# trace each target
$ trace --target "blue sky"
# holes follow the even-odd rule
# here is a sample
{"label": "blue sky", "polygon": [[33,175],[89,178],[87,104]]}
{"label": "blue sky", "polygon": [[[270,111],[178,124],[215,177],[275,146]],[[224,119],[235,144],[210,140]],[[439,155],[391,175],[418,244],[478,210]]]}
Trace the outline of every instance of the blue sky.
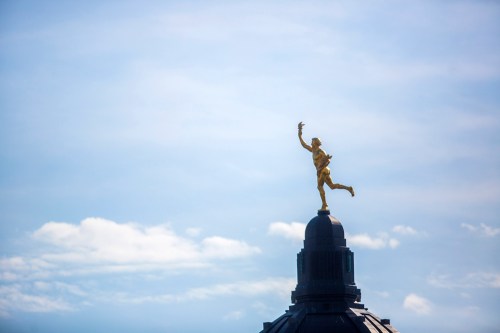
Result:
{"label": "blue sky", "polygon": [[321,206],[311,156],[297,142],[297,122],[305,121],[304,138],[321,137],[326,151],[333,154],[332,173],[334,181],[355,187],[356,198],[343,191],[326,192],[332,214],[342,222],[348,235],[348,245],[355,253],[356,280],[368,308],[403,332],[499,332],[500,267],[499,263],[500,211],[500,5],[493,1],[211,1],[94,1],[76,2],[1,1],[0,14],[0,332],[256,332],[287,309],[296,280],[295,259],[302,246],[303,228]]}

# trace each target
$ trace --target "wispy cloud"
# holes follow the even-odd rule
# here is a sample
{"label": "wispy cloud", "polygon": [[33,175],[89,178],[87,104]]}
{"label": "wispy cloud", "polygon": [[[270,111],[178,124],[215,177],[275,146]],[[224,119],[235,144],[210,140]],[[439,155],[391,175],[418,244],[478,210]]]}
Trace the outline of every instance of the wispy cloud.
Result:
{"label": "wispy cloud", "polygon": [[297,222],[286,223],[284,222],[274,222],[269,225],[268,230],[268,234],[271,235],[281,236],[291,240],[300,241],[304,239],[305,233],[306,224]]}
{"label": "wispy cloud", "polygon": [[433,287],[450,289],[461,288],[465,289],[474,288],[500,288],[500,273],[496,272],[471,272],[462,277],[452,276],[448,274],[433,274],[427,278],[427,282]]}
{"label": "wispy cloud", "polygon": [[284,298],[288,298],[295,285],[296,281],[294,278],[266,278],[268,279],[257,281],[244,281],[227,284],[220,284],[212,286],[192,289],[185,293],[179,296],[178,300],[197,299],[205,299],[225,295],[256,296],[271,293]]}
{"label": "wispy cloud", "polygon": [[226,320],[230,321],[242,319],[241,318],[245,315],[244,311],[240,310],[236,310],[228,313],[223,316],[223,319]]}
{"label": "wispy cloud", "polygon": [[404,300],[403,305],[404,308],[421,315],[426,315],[430,313],[432,308],[432,306],[431,302],[427,299],[423,297],[413,293],[407,295]]}
{"label": "wispy cloud", "polygon": [[86,296],[87,292],[83,291],[79,286],[72,284],[62,282],[58,281],[49,281],[51,282],[43,281],[35,281],[33,284],[35,290],[46,292],[53,292],[55,291],[82,297]]}
{"label": "wispy cloud", "polygon": [[391,237],[386,233],[380,233],[376,236],[371,236],[365,233],[360,234],[356,234],[354,235],[346,234],[346,237],[348,245],[356,246],[358,247],[372,249],[376,250],[388,247],[394,249],[398,247],[400,243],[397,239]]}
{"label": "wispy cloud", "polygon": [[487,237],[494,237],[500,234],[500,228],[493,227],[488,225],[484,223],[480,223],[479,226],[465,223],[461,223],[461,227],[466,229],[470,231],[471,232]]}
{"label": "wispy cloud", "polygon": [[26,258],[19,256],[12,257],[4,258],[0,259],[0,280],[5,281],[15,281],[20,279],[29,278],[33,279],[44,278],[48,276],[50,271],[57,266],[42,259],[36,258]]}
{"label": "wispy cloud", "polygon": [[397,225],[392,228],[392,230],[393,232],[398,233],[404,235],[413,235],[417,234],[417,231],[413,228],[409,226],[401,225]]}
{"label": "wispy cloud", "polygon": [[[153,294],[143,295],[144,291],[140,290],[136,294],[132,292],[121,290],[112,291],[101,289],[93,283],[91,290],[86,290],[77,284],[48,280],[16,283],[0,286],[0,317],[8,317],[13,311],[28,312],[52,312],[77,311],[83,304],[114,303],[128,303],[133,304],[160,303],[164,304],[208,300],[223,297],[240,297],[255,298],[273,296],[284,300],[288,299],[297,279],[280,277],[270,277],[260,280],[248,280],[191,288],[179,293]],[[238,319],[235,314],[225,319]]]}
{"label": "wispy cloud", "polygon": [[58,299],[43,295],[38,295],[25,292],[19,284],[13,284],[15,285],[0,286],[0,315],[8,316],[10,312],[14,311],[31,312],[50,312],[71,311],[75,309],[64,300]]}
{"label": "wispy cloud", "polygon": [[166,294],[146,296],[139,296],[120,294],[110,297],[106,295],[106,298],[116,299],[121,302],[138,303],[143,303],[154,302],[159,303],[182,302],[197,300],[205,300],[219,297],[236,295],[240,297],[253,297],[272,294],[284,299],[288,298],[295,285],[296,281],[294,278],[286,278],[274,277],[262,280],[252,281],[241,281],[232,283],[220,284],[190,289],[182,293],[176,294]]}

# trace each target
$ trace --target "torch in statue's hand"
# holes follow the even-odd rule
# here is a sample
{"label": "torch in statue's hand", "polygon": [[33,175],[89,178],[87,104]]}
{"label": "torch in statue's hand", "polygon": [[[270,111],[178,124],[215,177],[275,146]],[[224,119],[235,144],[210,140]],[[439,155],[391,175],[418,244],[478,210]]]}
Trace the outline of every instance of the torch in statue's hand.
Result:
{"label": "torch in statue's hand", "polygon": [[306,125],[302,122],[301,121],[298,125],[299,134],[300,133],[302,133],[303,126]]}

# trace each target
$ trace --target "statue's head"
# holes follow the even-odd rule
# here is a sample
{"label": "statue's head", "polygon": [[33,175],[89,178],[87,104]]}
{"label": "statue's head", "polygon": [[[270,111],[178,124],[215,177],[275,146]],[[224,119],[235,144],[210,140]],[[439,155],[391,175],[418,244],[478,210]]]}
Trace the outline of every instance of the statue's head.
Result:
{"label": "statue's head", "polygon": [[320,139],[318,138],[312,138],[312,146],[314,147],[318,147],[322,145],[320,144],[322,144]]}

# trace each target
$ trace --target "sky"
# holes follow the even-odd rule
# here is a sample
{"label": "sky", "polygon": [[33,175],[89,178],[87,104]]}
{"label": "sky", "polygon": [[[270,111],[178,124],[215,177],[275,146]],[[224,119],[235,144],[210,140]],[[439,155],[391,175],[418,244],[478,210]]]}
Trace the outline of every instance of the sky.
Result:
{"label": "sky", "polygon": [[296,255],[303,246],[304,227],[321,206],[310,153],[301,147],[297,137],[297,123],[304,121],[304,140],[321,137],[324,151],[333,155],[331,166],[333,181],[355,187],[354,199],[344,190],[326,191],[331,214],[343,223],[349,248],[355,253],[355,279],[366,307],[402,332],[500,332],[500,100],[500,3],[493,1],[144,1],[5,1],[0,1],[0,332],[18,333],[33,332],[260,332],[263,322],[272,321],[285,312],[296,284]]}

